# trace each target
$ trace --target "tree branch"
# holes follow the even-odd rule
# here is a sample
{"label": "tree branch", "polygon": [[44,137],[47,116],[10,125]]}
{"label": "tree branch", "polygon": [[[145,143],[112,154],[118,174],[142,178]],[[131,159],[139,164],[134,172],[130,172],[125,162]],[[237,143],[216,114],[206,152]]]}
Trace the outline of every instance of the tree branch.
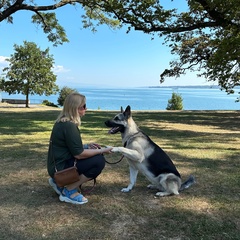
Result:
{"label": "tree branch", "polygon": [[[134,29],[138,31],[142,31],[146,33],[157,32],[172,33],[176,33],[190,31],[201,28],[215,27],[220,25],[215,21],[203,22],[196,23],[188,26],[183,26],[181,23],[181,26],[177,25],[169,27],[171,26],[166,26],[167,24],[165,23],[160,26],[156,26],[153,21],[149,20],[143,16],[145,15],[143,14],[139,14],[132,8],[124,8],[125,12],[131,11],[134,14],[132,15],[138,17],[138,22],[136,23],[132,20],[130,20],[120,14],[113,8],[111,6],[108,2],[109,1],[104,1],[108,6],[108,8],[112,10],[110,12],[114,14],[118,20],[119,20],[123,23],[131,25]],[[144,22],[140,23],[139,18],[143,18]],[[96,4],[97,6],[101,8],[102,6],[98,4]],[[150,25],[149,28],[146,24],[146,23]]]}
{"label": "tree branch", "polygon": [[196,2],[198,2],[204,9],[209,15],[209,16],[217,22],[217,24],[224,27],[230,24],[231,25],[236,25],[233,22],[225,18],[224,17],[224,12],[217,11],[214,9],[210,7],[209,3],[206,2],[206,0],[196,0]]}
{"label": "tree branch", "polygon": [[27,10],[32,11],[36,13],[39,11],[55,10],[56,9],[64,6],[70,4],[79,3],[83,2],[79,0],[62,0],[55,4],[46,6],[38,6],[23,4],[24,0],[17,0],[13,5],[9,7],[5,10],[1,12],[0,13],[0,22],[6,19],[14,13],[20,10]]}
{"label": "tree branch", "polygon": [[190,31],[201,28],[214,27],[218,26],[219,25],[215,22],[204,22],[195,24],[185,27],[178,27],[180,26],[174,27],[163,27],[163,26],[147,28],[143,27],[134,27],[135,30],[138,30],[146,32],[144,33],[157,32],[174,33],[176,33]]}

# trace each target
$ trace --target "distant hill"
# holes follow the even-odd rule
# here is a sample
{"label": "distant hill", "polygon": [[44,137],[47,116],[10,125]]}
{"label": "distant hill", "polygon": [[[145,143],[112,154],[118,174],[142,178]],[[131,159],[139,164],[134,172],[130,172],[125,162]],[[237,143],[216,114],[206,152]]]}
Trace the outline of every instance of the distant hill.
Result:
{"label": "distant hill", "polygon": [[219,89],[221,88],[217,85],[187,85],[185,86],[149,86],[149,88],[171,88],[175,89],[180,88],[194,88],[209,89]]}

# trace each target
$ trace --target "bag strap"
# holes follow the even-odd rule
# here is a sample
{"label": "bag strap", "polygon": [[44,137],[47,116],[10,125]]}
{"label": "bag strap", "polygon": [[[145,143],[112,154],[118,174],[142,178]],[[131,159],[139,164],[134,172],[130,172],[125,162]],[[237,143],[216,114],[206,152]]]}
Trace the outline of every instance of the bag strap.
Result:
{"label": "bag strap", "polygon": [[[50,145],[52,158],[54,162],[55,168],[56,173],[58,171],[56,166],[56,162],[53,154],[53,146],[51,138],[50,141]],[[76,168],[77,160],[75,159],[74,163],[74,167]]]}
{"label": "bag strap", "polygon": [[53,153],[53,146],[51,138],[50,141],[50,146],[52,158],[54,162],[55,168],[55,172],[57,172],[58,171],[56,167],[56,163]]}
{"label": "bag strap", "polygon": [[[86,190],[82,190],[82,185],[79,186],[81,187],[79,187],[81,191],[83,191],[85,193],[89,193],[93,191],[93,190],[96,186],[96,178],[88,180],[90,181],[93,180],[93,186],[91,188]],[[50,140],[50,145],[51,151],[50,149],[52,157],[52,158],[54,162],[55,166],[55,170],[56,172],[58,171],[56,167],[56,163],[53,153],[53,146],[51,138]],[[74,167],[76,168],[77,160],[75,159],[74,163]]]}

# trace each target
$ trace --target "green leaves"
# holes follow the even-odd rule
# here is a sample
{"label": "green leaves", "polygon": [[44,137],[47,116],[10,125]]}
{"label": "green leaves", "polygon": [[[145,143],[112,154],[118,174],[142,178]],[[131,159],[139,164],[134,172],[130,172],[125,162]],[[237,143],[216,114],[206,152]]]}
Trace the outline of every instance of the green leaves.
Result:
{"label": "green leaves", "polygon": [[[82,23],[84,28],[90,28],[93,32],[100,24],[106,24],[114,29],[120,27],[124,24],[127,25],[127,33],[132,29],[144,32],[152,35],[153,39],[155,36],[164,37],[165,44],[171,48],[171,53],[178,56],[178,59],[170,62],[170,67],[162,72],[160,82],[164,81],[166,77],[173,76],[178,77],[188,71],[195,71],[197,76],[205,77],[209,81],[217,81],[219,86],[228,93],[233,93],[236,87],[240,85],[240,63],[239,59],[240,53],[240,7],[239,0],[186,0],[167,1],[151,0],[98,0],[76,1],[67,0],[53,1],[53,5],[38,5],[33,1],[17,1],[16,5],[14,1],[7,0],[0,3],[0,22],[6,20],[11,23],[13,22],[12,15],[16,12],[22,10],[27,10],[33,12],[32,22],[41,26],[48,39],[56,46],[68,41],[65,31],[58,21],[54,12],[58,8],[68,5],[75,5],[80,4],[85,12],[82,16]],[[172,3],[182,3],[180,8],[175,7]]]}
{"label": "green leaves", "polygon": [[35,43],[31,42],[24,41],[24,44],[21,46],[14,44],[15,53],[10,56],[9,63],[9,67],[4,68],[3,71],[6,72],[0,85],[3,91],[10,93],[8,94],[20,93],[26,95],[26,99],[28,99],[29,94],[32,95],[36,94],[41,95],[45,94],[47,96],[56,93],[58,90],[58,86],[55,84],[56,80],[56,75],[52,71],[53,66],[54,62],[53,57],[49,53],[49,49],[42,51]]}
{"label": "green leaves", "polygon": [[172,98],[168,100],[168,104],[166,110],[183,110],[183,100],[180,94],[174,93],[172,93]]}
{"label": "green leaves", "polygon": [[67,38],[64,28],[59,24],[57,19],[55,13],[42,13],[42,12],[32,16],[32,22],[37,24],[41,26],[45,34],[47,34],[47,38],[48,38],[50,42],[53,42],[53,45],[56,46],[65,42],[69,42],[69,40]]}
{"label": "green leaves", "polygon": [[73,92],[77,92],[77,90],[72,88],[70,88],[66,86],[64,86],[64,88],[63,86],[59,92],[59,96],[57,100],[58,104],[58,105],[63,106],[64,104],[64,102],[66,98],[69,94]]}

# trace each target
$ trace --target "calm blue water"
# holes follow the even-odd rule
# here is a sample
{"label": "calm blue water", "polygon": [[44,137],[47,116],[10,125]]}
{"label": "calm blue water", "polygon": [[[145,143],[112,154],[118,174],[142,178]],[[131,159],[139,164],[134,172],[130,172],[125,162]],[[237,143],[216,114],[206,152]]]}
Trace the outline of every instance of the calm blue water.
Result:
{"label": "calm blue water", "polygon": [[[95,110],[99,109],[104,110],[119,110],[122,105],[124,109],[129,104],[133,110],[165,110],[173,91],[182,95],[184,110],[240,110],[240,103],[236,103],[237,93],[233,95],[227,95],[225,92],[215,88],[181,88],[176,89],[168,88],[147,88],[128,88],[124,89],[110,88],[84,88],[78,89],[80,93],[84,94],[87,99],[87,108]],[[34,95],[30,97],[30,103],[35,104],[40,104],[43,100],[47,100],[56,104],[59,95],[43,96]],[[2,93],[2,98],[8,98],[25,99],[24,95],[9,95],[6,93]]]}

